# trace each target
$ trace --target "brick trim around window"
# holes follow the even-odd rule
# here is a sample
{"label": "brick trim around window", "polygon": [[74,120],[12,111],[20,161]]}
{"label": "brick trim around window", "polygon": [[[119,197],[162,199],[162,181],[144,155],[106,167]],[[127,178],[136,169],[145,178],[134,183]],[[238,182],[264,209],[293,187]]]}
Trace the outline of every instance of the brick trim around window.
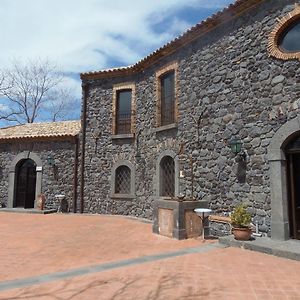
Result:
{"label": "brick trim around window", "polygon": [[279,59],[285,60],[296,59],[300,60],[300,51],[296,52],[286,52],[281,49],[280,48],[279,43],[279,39],[283,32],[289,28],[294,22],[300,19],[300,5],[296,4],[294,10],[286,15],[282,18],[279,21],[269,36],[268,47],[269,56],[272,56]]}
{"label": "brick trim around window", "polygon": [[128,83],[122,83],[114,85],[113,86],[113,91],[112,108],[112,133],[113,135],[117,135],[116,121],[117,115],[117,95],[119,91],[126,90],[130,90],[132,91],[131,98],[131,130],[130,134],[134,134],[135,130],[136,110],[136,88],[135,83],[131,82],[126,82]]}
{"label": "brick trim around window", "polygon": [[174,111],[174,123],[175,125],[178,121],[178,105],[179,85],[178,66],[178,62],[173,62],[169,64],[158,70],[155,75],[156,79],[156,127],[160,127],[162,126],[161,113],[161,77],[166,74],[172,71],[174,71],[175,96]]}

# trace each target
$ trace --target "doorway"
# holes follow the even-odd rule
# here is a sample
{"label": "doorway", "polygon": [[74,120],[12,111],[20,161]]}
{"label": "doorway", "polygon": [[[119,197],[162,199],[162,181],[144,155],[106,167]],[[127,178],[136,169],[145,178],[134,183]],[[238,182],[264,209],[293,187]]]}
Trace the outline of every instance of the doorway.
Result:
{"label": "doorway", "polygon": [[291,238],[298,239],[300,240],[300,137],[297,137],[290,142],[286,147],[287,166],[288,192],[288,204],[289,218],[290,234]]}
{"label": "doorway", "polygon": [[30,159],[24,159],[19,162],[16,167],[16,179],[15,202],[15,207],[34,208],[35,199],[36,193],[36,165],[34,161]]}

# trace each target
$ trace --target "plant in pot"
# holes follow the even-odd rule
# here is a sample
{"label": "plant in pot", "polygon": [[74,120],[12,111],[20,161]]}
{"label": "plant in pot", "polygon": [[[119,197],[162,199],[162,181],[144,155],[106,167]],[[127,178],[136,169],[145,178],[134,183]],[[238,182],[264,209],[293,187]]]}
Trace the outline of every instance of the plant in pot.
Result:
{"label": "plant in pot", "polygon": [[251,236],[251,230],[250,225],[251,219],[251,215],[247,212],[245,204],[241,203],[235,207],[230,217],[231,217],[232,232],[236,240],[249,240]]}

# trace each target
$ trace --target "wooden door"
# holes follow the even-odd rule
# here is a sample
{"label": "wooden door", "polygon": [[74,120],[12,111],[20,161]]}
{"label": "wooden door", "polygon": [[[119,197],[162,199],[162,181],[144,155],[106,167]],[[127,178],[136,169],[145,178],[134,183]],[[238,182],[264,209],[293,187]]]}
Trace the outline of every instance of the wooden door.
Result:
{"label": "wooden door", "polygon": [[294,153],[289,155],[289,178],[290,184],[289,207],[289,211],[290,225],[291,237],[296,239],[300,239],[300,153]]}
{"label": "wooden door", "polygon": [[16,207],[33,208],[34,206],[35,197],[36,179],[36,165],[31,159],[27,159],[20,162],[20,163],[17,167],[16,174],[17,178],[16,193]]}

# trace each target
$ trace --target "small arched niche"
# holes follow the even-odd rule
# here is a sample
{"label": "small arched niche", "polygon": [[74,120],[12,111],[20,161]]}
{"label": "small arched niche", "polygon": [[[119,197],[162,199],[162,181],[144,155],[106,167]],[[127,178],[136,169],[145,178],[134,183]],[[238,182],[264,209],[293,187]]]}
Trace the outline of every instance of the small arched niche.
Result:
{"label": "small arched niche", "polygon": [[156,184],[156,196],[166,198],[173,198],[178,196],[179,190],[179,162],[178,157],[174,151],[170,150],[164,150],[159,156],[156,163],[156,172],[154,180]]}

